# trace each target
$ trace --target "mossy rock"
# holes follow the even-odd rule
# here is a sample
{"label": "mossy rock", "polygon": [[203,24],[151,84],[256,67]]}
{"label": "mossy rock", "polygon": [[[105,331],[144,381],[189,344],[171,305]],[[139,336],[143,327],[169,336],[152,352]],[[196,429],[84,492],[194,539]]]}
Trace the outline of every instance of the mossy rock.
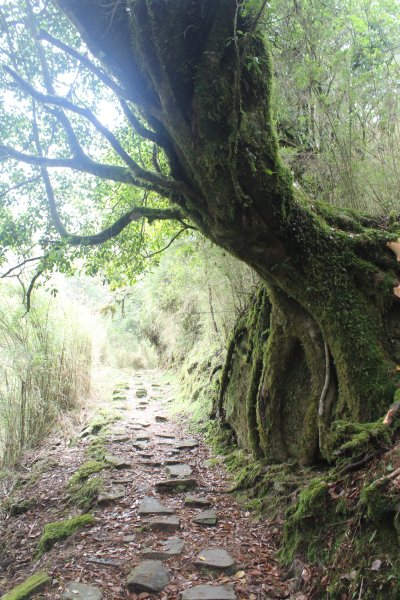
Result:
{"label": "mossy rock", "polygon": [[51,581],[51,579],[47,573],[43,571],[40,571],[30,577],[22,583],[13,589],[9,592],[2,596],[2,600],[22,600],[30,598],[34,594],[44,589]]}
{"label": "mossy rock", "polygon": [[38,543],[38,556],[39,556],[48,551],[59,541],[66,539],[74,533],[87,525],[93,524],[95,520],[93,514],[84,514],[62,521],[45,524],[44,532]]}
{"label": "mossy rock", "polygon": [[109,467],[109,465],[103,461],[89,460],[82,464],[77,470],[71,477],[68,483],[68,487],[72,487],[79,483],[83,481],[92,475],[100,472],[104,469]]}

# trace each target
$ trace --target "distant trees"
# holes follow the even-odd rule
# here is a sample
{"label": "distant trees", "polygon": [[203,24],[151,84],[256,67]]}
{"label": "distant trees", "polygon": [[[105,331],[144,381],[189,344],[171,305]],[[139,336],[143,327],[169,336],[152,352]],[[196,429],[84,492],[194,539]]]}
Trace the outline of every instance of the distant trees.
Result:
{"label": "distant trees", "polygon": [[293,170],[295,178],[311,196],[333,203],[374,212],[397,210],[400,202],[400,39],[399,27],[400,7],[398,2],[390,0],[355,2],[351,0],[332,2],[325,0],[272,0],[266,28],[273,48],[275,79],[275,111],[280,142],[284,149],[284,155]]}

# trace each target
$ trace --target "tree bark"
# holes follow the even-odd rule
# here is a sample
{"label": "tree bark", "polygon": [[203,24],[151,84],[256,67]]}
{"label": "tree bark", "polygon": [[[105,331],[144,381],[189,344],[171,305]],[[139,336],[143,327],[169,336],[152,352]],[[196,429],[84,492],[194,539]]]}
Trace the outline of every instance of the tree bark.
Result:
{"label": "tree bark", "polygon": [[294,190],[290,173],[281,165],[270,111],[271,61],[257,11],[246,11],[236,0],[137,0],[130,2],[103,3],[98,0],[58,0],[59,5],[76,25],[92,51],[139,108],[150,129],[162,140],[174,180],[184,183],[183,192],[173,200],[207,237],[253,267],[267,284],[271,306],[268,338],[251,377],[257,379],[256,437],[248,443],[255,449],[272,459],[296,456],[309,463],[319,452],[325,456],[330,423],[335,419],[372,420],[384,413],[400,380],[396,366],[400,361],[400,304],[394,290],[399,284],[399,270],[395,255],[386,245],[398,237],[400,229],[396,219],[369,219],[350,212],[310,203]]}

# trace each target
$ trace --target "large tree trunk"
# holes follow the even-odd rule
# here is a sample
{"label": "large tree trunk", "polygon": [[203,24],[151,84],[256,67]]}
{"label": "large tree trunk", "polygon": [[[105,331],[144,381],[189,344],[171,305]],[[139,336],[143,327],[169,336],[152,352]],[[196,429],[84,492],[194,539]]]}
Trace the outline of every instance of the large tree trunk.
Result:
{"label": "large tree trunk", "polygon": [[249,386],[258,373],[260,387],[254,419],[263,425],[246,441],[272,459],[296,456],[309,462],[319,450],[324,456],[329,425],[335,419],[369,420],[378,417],[389,403],[400,378],[395,366],[400,362],[399,328],[400,322],[399,299],[394,293],[399,273],[396,257],[387,246],[387,241],[396,239],[396,223],[333,210],[310,203],[295,194],[290,173],[280,164],[270,111],[271,63],[256,10],[243,17],[236,0],[139,0],[110,4],[95,0],[57,0],[78,27],[91,48],[124,87],[137,98],[142,115],[159,136],[170,163],[172,176],[186,185],[176,202],[207,237],[253,267],[268,286],[271,307],[265,353],[249,376]]}

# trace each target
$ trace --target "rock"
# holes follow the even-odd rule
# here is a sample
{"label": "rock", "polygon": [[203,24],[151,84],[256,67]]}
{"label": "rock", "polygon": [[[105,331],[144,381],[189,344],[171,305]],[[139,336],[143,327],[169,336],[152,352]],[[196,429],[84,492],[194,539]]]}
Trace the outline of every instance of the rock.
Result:
{"label": "rock", "polygon": [[148,447],[146,442],[142,441],[134,441],[132,444],[133,448],[140,450],[146,450],[147,446]]}
{"label": "rock", "polygon": [[114,486],[109,490],[99,494],[98,499],[98,504],[106,504],[117,501],[125,496],[125,489],[121,486]]}
{"label": "rock", "polygon": [[68,583],[65,591],[62,596],[63,599],[68,600],[102,600],[103,595],[100,589],[96,587],[76,582]]}
{"label": "rock", "polygon": [[150,530],[155,531],[153,530],[164,531],[176,531],[180,529],[180,523],[179,519],[175,517],[156,518],[157,517],[150,520],[146,527]]}
{"label": "rock", "polygon": [[209,526],[215,526],[217,522],[217,515],[214,509],[210,509],[204,511],[200,513],[195,517],[193,518],[193,522],[200,525]]}
{"label": "rock", "polygon": [[136,441],[139,442],[150,441],[150,437],[146,435],[139,435],[137,436],[136,437]]}
{"label": "rock", "polygon": [[135,394],[137,398],[142,398],[147,396],[147,389],[145,388],[139,388],[138,390],[137,388],[136,394]]}
{"label": "rock", "polygon": [[168,420],[168,418],[164,416],[160,415],[156,415],[155,417],[155,421],[158,422],[162,423],[163,422],[167,422]]}
{"label": "rock", "polygon": [[196,507],[202,508],[203,507],[211,507],[213,503],[209,501],[204,498],[197,496],[191,495],[187,495],[184,502],[186,506],[195,508]]}
{"label": "rock", "polygon": [[205,567],[209,567],[215,569],[223,570],[230,569],[234,566],[235,562],[231,555],[224,549],[220,548],[214,548],[210,549],[206,549],[201,551],[197,557],[195,562],[196,566]]}
{"label": "rock", "polygon": [[142,554],[143,558],[150,559],[161,560],[167,560],[182,553],[184,546],[184,540],[177,538],[171,538],[161,543],[163,544],[160,550],[154,550],[151,548],[145,548]]}
{"label": "rock", "polygon": [[136,536],[134,535],[127,535],[122,537],[122,541],[125,543],[130,543],[135,541],[136,540]]}
{"label": "rock", "polygon": [[177,464],[170,465],[165,468],[166,472],[170,477],[181,478],[185,478],[190,477],[193,471],[192,471],[191,467],[185,464],[181,464],[177,463]]}
{"label": "rock", "polygon": [[161,561],[155,560],[148,560],[138,565],[130,574],[127,581],[127,585],[129,592],[134,592],[139,593],[143,592],[156,593],[160,593],[169,582],[169,573],[164,567]]}
{"label": "rock", "polygon": [[131,439],[129,435],[116,435],[111,438],[111,442],[119,443],[123,443],[128,441]]}
{"label": "rock", "polygon": [[138,510],[138,515],[155,514],[173,514],[174,510],[161,504],[153,497],[149,496],[144,498],[143,499],[140,504]]}
{"label": "rock", "polygon": [[197,440],[193,439],[187,439],[189,440],[184,440],[175,444],[175,447],[180,450],[183,449],[189,449],[194,448],[199,446],[199,442]]}
{"label": "rock", "polygon": [[162,466],[162,464],[160,461],[142,460],[144,461],[139,461],[139,463],[137,464],[145,465],[149,467],[151,467],[158,468]]}
{"label": "rock", "polygon": [[161,385],[156,383],[153,383],[150,385],[154,388],[160,388],[161,386]]}
{"label": "rock", "polygon": [[196,487],[196,479],[170,479],[162,481],[156,483],[154,487],[157,492],[165,492],[169,491],[180,492]]}
{"label": "rock", "polygon": [[150,423],[148,422],[143,421],[139,421],[137,422],[140,426],[145,428],[150,427]]}
{"label": "rock", "polygon": [[105,457],[105,461],[112,465],[114,468],[119,469],[127,468],[131,467],[131,463],[127,462],[125,459],[118,456],[112,455],[106,455]]}
{"label": "rock", "polygon": [[236,595],[234,591],[232,586],[228,585],[219,586],[205,585],[199,585],[185,591],[181,593],[180,600],[236,600]]}
{"label": "rock", "polygon": [[156,437],[170,440],[174,440],[176,439],[175,436],[167,434],[156,434]]}

